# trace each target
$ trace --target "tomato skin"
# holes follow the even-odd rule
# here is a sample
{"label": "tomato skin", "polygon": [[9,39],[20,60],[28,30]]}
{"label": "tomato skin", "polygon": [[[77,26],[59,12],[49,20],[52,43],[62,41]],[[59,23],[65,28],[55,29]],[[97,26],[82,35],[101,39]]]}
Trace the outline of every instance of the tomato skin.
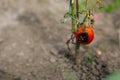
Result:
{"label": "tomato skin", "polygon": [[[84,27],[82,25],[77,31],[75,35],[76,38],[76,42],[77,41],[81,44],[89,44],[93,41],[94,37],[94,32],[92,28],[88,26],[85,26],[85,30],[86,30],[84,33]],[[81,38],[82,36],[82,40]]]}

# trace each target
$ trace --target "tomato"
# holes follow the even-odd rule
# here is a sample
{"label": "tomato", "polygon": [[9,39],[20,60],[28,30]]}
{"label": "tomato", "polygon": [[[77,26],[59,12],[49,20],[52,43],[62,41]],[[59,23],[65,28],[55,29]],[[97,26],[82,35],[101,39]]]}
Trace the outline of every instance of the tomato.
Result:
{"label": "tomato", "polygon": [[85,32],[84,30],[84,26],[81,26],[77,31],[75,35],[76,39],[76,41],[77,41],[81,44],[88,44],[92,42],[94,38],[94,33],[93,29],[89,26],[85,26]]}

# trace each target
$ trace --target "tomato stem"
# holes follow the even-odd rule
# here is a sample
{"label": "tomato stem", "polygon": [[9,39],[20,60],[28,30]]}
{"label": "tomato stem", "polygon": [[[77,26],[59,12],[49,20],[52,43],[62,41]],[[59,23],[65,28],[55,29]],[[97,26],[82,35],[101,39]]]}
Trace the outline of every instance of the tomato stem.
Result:
{"label": "tomato stem", "polygon": [[[80,54],[80,49],[79,51],[80,45],[80,44],[76,39],[75,52],[75,61],[78,69],[80,66],[82,56]],[[79,4],[78,0],[76,0],[76,17],[79,21]],[[77,31],[79,27],[80,26],[78,22],[77,24]]]}
{"label": "tomato stem", "polygon": [[76,32],[75,25],[75,20],[73,19],[75,16],[75,4],[74,0],[70,0],[71,13],[72,17],[73,17],[72,20],[72,32],[75,33]]}

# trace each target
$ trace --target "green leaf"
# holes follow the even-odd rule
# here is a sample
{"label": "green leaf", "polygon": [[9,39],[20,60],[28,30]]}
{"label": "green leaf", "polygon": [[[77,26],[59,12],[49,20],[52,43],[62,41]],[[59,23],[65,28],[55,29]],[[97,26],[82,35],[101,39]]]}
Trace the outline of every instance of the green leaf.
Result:
{"label": "green leaf", "polygon": [[106,12],[112,12],[116,7],[116,5],[114,4],[110,4],[112,5],[105,6],[104,9]]}
{"label": "green leaf", "polygon": [[103,80],[120,80],[120,70],[117,70],[117,71],[107,76],[106,78],[102,79]]}
{"label": "green leaf", "polygon": [[90,55],[86,57],[86,61],[92,63],[94,61],[94,57],[91,55]]}
{"label": "green leaf", "polygon": [[83,1],[79,3],[79,7],[81,11],[82,10],[85,8],[85,1]]}
{"label": "green leaf", "polygon": [[108,5],[104,6],[103,10],[107,12],[113,12],[116,8],[120,6],[120,0],[115,0],[113,3]]}

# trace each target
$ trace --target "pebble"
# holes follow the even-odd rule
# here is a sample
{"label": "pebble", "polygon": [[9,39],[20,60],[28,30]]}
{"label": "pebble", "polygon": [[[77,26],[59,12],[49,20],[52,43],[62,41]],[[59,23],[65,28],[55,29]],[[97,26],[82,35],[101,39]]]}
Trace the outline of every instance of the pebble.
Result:
{"label": "pebble", "polygon": [[50,58],[50,62],[52,63],[56,63],[54,62],[58,61],[54,58]]}

